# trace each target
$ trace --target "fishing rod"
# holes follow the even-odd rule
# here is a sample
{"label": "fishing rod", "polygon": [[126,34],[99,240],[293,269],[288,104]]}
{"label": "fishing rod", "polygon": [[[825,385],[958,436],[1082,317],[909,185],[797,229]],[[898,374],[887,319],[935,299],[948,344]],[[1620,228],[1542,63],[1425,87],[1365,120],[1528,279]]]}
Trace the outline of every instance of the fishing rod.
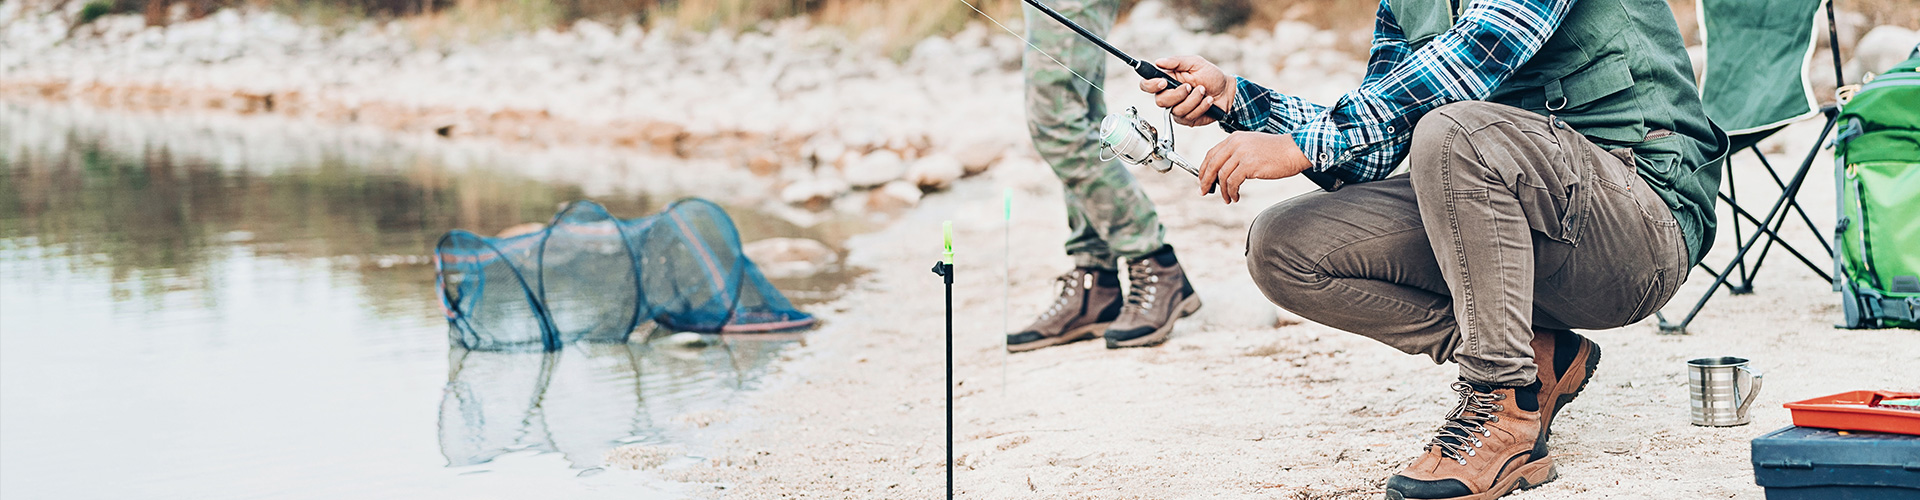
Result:
{"label": "fishing rod", "polygon": [[[1108,42],[1037,0],[1023,0],[1029,5],[1070,29],[1083,38],[1093,43],[1131,67],[1135,73],[1144,79],[1164,79],[1168,86],[1163,91],[1178,88],[1185,85],[1160,68],[1147,61],[1139,60],[1122,51]],[[1211,106],[1204,115],[1218,122],[1224,122],[1226,118],[1225,111],[1217,106]]]}
{"label": "fishing rod", "polygon": [[[1125,113],[1110,114],[1102,121],[1100,132],[1104,148],[1113,152],[1114,157],[1132,164],[1148,166],[1163,174],[1176,166],[1196,176],[1201,174],[1174,151],[1171,116],[1168,117],[1169,125],[1164,138],[1160,137],[1159,130],[1150,124],[1139,119],[1137,109],[1130,107]],[[1122,61],[1143,79],[1162,79],[1169,85],[1161,91],[1176,89],[1184,85],[1156,65],[1133,57],[1038,0],[1022,0],[1026,3]],[[1321,172],[1305,171],[1300,174],[1325,190],[1336,190],[1341,183],[1332,176]],[[1210,106],[1204,115],[1217,122],[1226,122],[1226,112],[1218,106]],[[1208,195],[1216,191],[1217,185],[1208,187]],[[1040,50],[1029,42],[1029,47]]]}

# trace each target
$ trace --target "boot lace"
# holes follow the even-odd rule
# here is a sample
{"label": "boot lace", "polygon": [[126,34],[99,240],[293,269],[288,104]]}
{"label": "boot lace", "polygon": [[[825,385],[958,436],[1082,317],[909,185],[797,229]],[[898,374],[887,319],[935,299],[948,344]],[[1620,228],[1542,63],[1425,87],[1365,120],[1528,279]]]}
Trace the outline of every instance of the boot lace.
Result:
{"label": "boot lace", "polygon": [[1056,282],[1061,286],[1062,290],[1056,301],[1040,316],[1040,320],[1044,321],[1069,308],[1074,297],[1078,295],[1078,291],[1082,288],[1082,276],[1087,275],[1083,272],[1076,270],[1057,277]]}
{"label": "boot lace", "polygon": [[1459,395],[1458,403],[1448,416],[1437,435],[1429,444],[1429,449],[1437,448],[1442,455],[1462,465],[1466,464],[1466,457],[1476,456],[1478,448],[1483,446],[1482,437],[1491,437],[1491,432],[1484,424],[1498,422],[1499,418],[1495,413],[1503,410],[1503,405],[1498,402],[1506,398],[1503,394],[1479,392],[1466,382],[1455,382],[1450,387]]}
{"label": "boot lace", "polygon": [[1128,277],[1130,286],[1125,301],[1126,306],[1130,309],[1137,309],[1143,312],[1149,312],[1153,307],[1157,295],[1159,276],[1153,272],[1153,267],[1149,259],[1142,259],[1128,263]]}

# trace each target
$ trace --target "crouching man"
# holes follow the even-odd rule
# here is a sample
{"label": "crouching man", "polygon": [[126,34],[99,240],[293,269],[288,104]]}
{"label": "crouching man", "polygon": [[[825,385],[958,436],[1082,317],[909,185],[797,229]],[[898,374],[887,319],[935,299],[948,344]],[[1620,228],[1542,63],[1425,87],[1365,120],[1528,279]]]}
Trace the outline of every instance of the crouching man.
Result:
{"label": "crouching man", "polygon": [[[1302,195],[1269,208],[1251,223],[1246,265],[1268,299],[1307,318],[1459,367],[1458,402],[1420,458],[1386,482],[1387,499],[1489,499],[1551,480],[1556,476],[1547,445],[1554,414],[1581,391],[1601,358],[1598,345],[1568,329],[1606,329],[1637,322],[1664,304],[1711,243],[1715,226],[1713,203],[1727,143],[1725,135],[1705,117],[1674,17],[1662,0],[1386,0],[1380,5],[1365,81],[1328,108],[1236,78],[1197,56],[1156,61],[1186,85],[1171,89],[1160,79],[1140,84],[1185,125],[1205,125],[1207,106],[1225,109],[1230,137],[1206,153],[1199,182],[1202,193],[1218,179],[1223,200],[1232,204],[1247,179],[1280,179],[1311,170],[1337,179],[1333,190]],[[1404,160],[1408,174],[1388,176]]]}

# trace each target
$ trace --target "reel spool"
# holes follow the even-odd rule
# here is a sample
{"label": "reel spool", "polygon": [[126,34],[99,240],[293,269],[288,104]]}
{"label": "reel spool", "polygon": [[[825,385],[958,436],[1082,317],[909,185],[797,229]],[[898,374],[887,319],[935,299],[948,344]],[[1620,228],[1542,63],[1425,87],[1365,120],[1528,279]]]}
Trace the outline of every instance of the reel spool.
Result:
{"label": "reel spool", "polygon": [[1198,170],[1188,164],[1174,149],[1171,115],[1167,115],[1166,138],[1162,138],[1158,129],[1140,118],[1136,107],[1129,107],[1125,112],[1108,115],[1101,121],[1102,161],[1117,159],[1129,164],[1147,166],[1163,174],[1176,166],[1194,175],[1199,176]]}

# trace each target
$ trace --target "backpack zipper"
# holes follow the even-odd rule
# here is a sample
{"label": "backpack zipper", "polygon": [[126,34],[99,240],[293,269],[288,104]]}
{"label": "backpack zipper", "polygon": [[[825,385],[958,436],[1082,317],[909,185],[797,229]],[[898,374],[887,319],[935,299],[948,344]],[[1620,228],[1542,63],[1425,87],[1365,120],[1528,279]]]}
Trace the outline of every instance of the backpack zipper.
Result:
{"label": "backpack zipper", "polygon": [[1882,75],[1862,86],[1859,92],[1864,92],[1878,88],[1900,86],[1920,86],[1920,72],[1907,72],[1895,74]]}

